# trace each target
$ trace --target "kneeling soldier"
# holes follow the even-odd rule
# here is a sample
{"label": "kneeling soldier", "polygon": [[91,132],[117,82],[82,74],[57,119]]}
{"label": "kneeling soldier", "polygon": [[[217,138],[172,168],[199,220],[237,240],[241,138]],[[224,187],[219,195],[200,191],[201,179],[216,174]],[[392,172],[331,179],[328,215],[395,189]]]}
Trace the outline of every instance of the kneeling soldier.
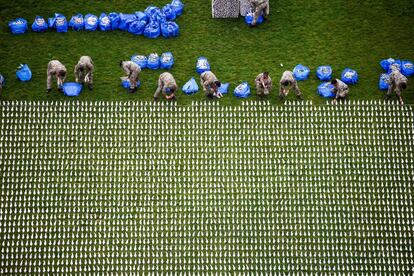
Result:
{"label": "kneeling soldier", "polygon": [[346,84],[342,81],[338,79],[333,79],[331,82],[331,83],[334,87],[333,92],[335,95],[335,99],[333,100],[333,104],[336,104],[338,99],[345,99],[347,96],[349,92],[349,88],[347,84]]}
{"label": "kneeling soldier", "polygon": [[201,74],[200,78],[200,82],[207,97],[212,98],[216,97],[217,98],[221,98],[222,94],[217,90],[221,87],[221,82],[219,82],[216,76],[210,71],[206,71]]}
{"label": "kneeling soldier", "polygon": [[120,66],[125,72],[130,82],[130,86],[129,93],[133,93],[136,92],[137,88],[137,84],[139,79],[139,75],[141,71],[141,68],[135,63],[131,61],[120,61]]}
{"label": "kneeling soldier", "polygon": [[272,80],[268,72],[263,72],[257,76],[255,80],[256,88],[258,96],[262,96],[265,95],[265,96],[269,95],[270,92],[272,88]]}
{"label": "kneeling soldier", "polygon": [[60,61],[56,60],[53,60],[48,63],[47,74],[47,92],[51,92],[52,84],[52,77],[55,76],[57,80],[57,86],[59,91],[62,91],[62,86],[66,78],[67,72],[66,68]]}
{"label": "kneeling soldier", "polygon": [[392,92],[395,92],[399,100],[401,105],[404,104],[401,94],[401,92],[407,88],[408,79],[401,73],[399,68],[398,65],[393,64],[391,67],[392,72],[390,73],[389,86],[387,94],[387,98],[391,97]]}
{"label": "kneeling soldier", "polygon": [[290,71],[285,71],[282,76],[280,80],[279,95],[280,99],[282,99],[287,96],[292,87],[296,94],[300,99],[303,99],[303,97],[296,80],[294,77],[293,73]]}

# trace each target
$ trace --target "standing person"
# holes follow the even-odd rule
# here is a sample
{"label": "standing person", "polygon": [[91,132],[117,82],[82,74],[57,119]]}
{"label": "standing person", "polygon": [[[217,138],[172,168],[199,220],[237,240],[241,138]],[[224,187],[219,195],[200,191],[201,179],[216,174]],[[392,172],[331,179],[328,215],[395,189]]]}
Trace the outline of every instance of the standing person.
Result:
{"label": "standing person", "polygon": [[257,93],[258,96],[262,96],[265,95],[265,96],[269,95],[270,92],[272,88],[272,80],[268,72],[262,72],[264,73],[260,73],[256,78],[255,81]]}
{"label": "standing person", "polygon": [[342,81],[338,79],[333,79],[331,82],[331,83],[334,87],[333,93],[335,94],[335,99],[333,100],[333,104],[336,104],[338,99],[345,99],[347,96],[349,92],[349,88],[347,84],[346,84]]}
{"label": "standing person", "polygon": [[162,93],[167,100],[171,100],[175,99],[175,93],[177,89],[177,85],[173,75],[167,72],[163,72],[159,77],[158,83],[158,87],[154,95],[154,101],[157,101],[160,94]]}
{"label": "standing person", "polygon": [[296,81],[292,72],[290,71],[285,71],[282,76],[280,80],[279,95],[280,99],[282,99],[287,96],[292,87],[296,94],[300,99],[304,99],[301,92]]}
{"label": "standing person", "polygon": [[133,93],[137,91],[137,84],[139,79],[139,75],[141,71],[141,68],[135,63],[131,61],[120,61],[120,66],[125,72],[130,82],[130,86],[129,93]]}
{"label": "standing person", "polygon": [[82,56],[79,60],[74,70],[76,81],[76,82],[80,83],[84,83],[88,85],[89,90],[93,90],[93,77],[94,65],[92,60],[91,57],[87,56]]}
{"label": "standing person", "polygon": [[0,95],[2,92],[2,90],[5,85],[5,77],[4,79],[3,75],[0,74]]}
{"label": "standing person", "polygon": [[214,74],[210,71],[206,71],[201,74],[200,78],[200,82],[207,97],[212,98],[221,98],[222,94],[218,91],[218,88],[221,87],[221,83]]}
{"label": "standing person", "polygon": [[407,88],[408,80],[400,71],[399,66],[395,64],[394,64],[390,66],[392,71],[390,74],[389,83],[389,87],[387,93],[387,98],[391,97],[392,92],[395,92],[402,106],[404,103],[401,94],[401,92]]}
{"label": "standing person", "polygon": [[252,22],[252,26],[255,26],[259,17],[262,13],[265,18],[267,18],[269,14],[269,0],[250,0],[251,6],[253,7],[254,17]]}
{"label": "standing person", "polygon": [[67,71],[66,68],[60,61],[56,60],[53,60],[48,63],[47,74],[47,92],[51,92],[52,84],[52,76],[56,77],[57,81],[57,86],[59,91],[62,91],[62,86],[65,80],[67,75]]}

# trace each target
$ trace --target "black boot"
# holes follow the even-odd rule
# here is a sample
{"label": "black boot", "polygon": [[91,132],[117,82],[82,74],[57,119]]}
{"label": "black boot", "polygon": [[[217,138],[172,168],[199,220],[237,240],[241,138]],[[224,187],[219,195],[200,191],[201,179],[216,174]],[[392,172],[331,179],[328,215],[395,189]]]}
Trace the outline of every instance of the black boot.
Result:
{"label": "black boot", "polygon": [[93,84],[88,84],[88,88],[91,92],[93,89]]}

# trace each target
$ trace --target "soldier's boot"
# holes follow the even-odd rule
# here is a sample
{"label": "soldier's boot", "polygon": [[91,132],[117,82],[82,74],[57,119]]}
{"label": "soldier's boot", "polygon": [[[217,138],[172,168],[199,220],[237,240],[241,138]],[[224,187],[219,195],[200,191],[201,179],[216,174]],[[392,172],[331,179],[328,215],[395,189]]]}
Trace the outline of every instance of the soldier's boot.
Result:
{"label": "soldier's boot", "polygon": [[53,90],[49,88],[45,91],[47,91],[49,93]]}
{"label": "soldier's boot", "polygon": [[302,94],[298,94],[300,95],[297,95],[298,99],[302,101],[304,99]]}
{"label": "soldier's boot", "polygon": [[88,84],[88,88],[91,92],[93,89],[93,84]]}

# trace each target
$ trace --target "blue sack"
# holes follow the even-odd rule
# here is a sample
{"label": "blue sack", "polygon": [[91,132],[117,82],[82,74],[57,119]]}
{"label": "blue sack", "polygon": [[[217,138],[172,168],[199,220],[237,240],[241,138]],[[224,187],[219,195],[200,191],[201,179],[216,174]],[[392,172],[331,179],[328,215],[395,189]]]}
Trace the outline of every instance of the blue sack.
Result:
{"label": "blue sack", "polygon": [[194,94],[194,93],[198,92],[199,88],[197,84],[197,83],[193,77],[182,87],[183,92],[188,95]]}
{"label": "blue sack", "polygon": [[145,10],[145,13],[149,19],[151,21],[155,21],[159,23],[163,23],[163,22],[167,21],[166,17],[163,13],[158,7],[150,6]]}
{"label": "blue sack", "polygon": [[135,55],[131,57],[131,61],[132,61],[138,65],[142,69],[148,68],[147,67],[147,57],[142,55]]}
{"label": "blue sack", "polygon": [[[252,26],[253,21],[254,17],[254,13],[251,11],[247,13],[245,17],[245,23],[250,26]],[[262,13],[258,18],[256,24],[257,25],[259,25],[263,23],[264,19]]]}
{"label": "blue sack", "polygon": [[98,28],[99,20],[98,22],[98,17],[92,14],[89,14],[85,15],[85,30],[90,31],[94,31]]}
{"label": "blue sack", "polygon": [[111,28],[112,30],[116,30],[119,29],[120,19],[120,17],[118,13],[113,12],[109,14],[109,16],[111,23]]}
{"label": "blue sack", "polygon": [[171,4],[166,4],[162,9],[162,11],[165,16],[167,21],[172,21],[176,19],[176,14],[174,9]]}
{"label": "blue sack", "polygon": [[379,84],[379,89],[382,90],[388,90],[389,86],[390,76],[389,74],[385,74],[385,73],[380,75]]}
{"label": "blue sack", "polygon": [[235,88],[234,93],[235,96],[241,98],[246,98],[251,95],[250,88],[250,87],[247,82],[243,82]]}
{"label": "blue sack", "polygon": [[28,29],[28,25],[26,20],[22,18],[17,18],[17,19],[10,21],[8,24],[12,34],[21,34],[25,33]]}
{"label": "blue sack", "polygon": [[162,36],[166,38],[177,37],[179,34],[179,27],[177,23],[173,22],[169,21],[171,22],[165,22],[161,24],[161,30]]}
{"label": "blue sack", "polygon": [[150,21],[146,26],[144,32],[144,36],[150,38],[156,38],[160,36],[160,26],[158,22],[154,21]]}
{"label": "blue sack", "polygon": [[79,31],[84,29],[84,25],[85,25],[83,16],[82,14],[79,14],[72,16],[69,22],[69,27],[70,27],[75,31]]}
{"label": "blue sack", "polygon": [[119,13],[120,21],[118,28],[123,31],[127,31],[130,23],[134,22],[136,19],[136,18],[135,14],[127,14]]}
{"label": "blue sack", "polygon": [[335,93],[333,92],[334,88],[334,87],[330,82],[326,82],[319,85],[317,90],[319,95],[325,98],[333,98],[335,97]]}
{"label": "blue sack", "polygon": [[308,79],[310,73],[310,69],[307,67],[301,64],[299,64],[294,68],[293,72],[294,76],[297,81],[303,81],[307,79]]}
{"label": "blue sack", "polygon": [[196,64],[196,72],[199,74],[201,74],[206,71],[210,71],[210,65],[208,61],[205,57],[199,57]]}
{"label": "blue sack", "polygon": [[66,17],[61,14],[57,13],[56,12],[55,17],[51,18],[49,18],[49,27],[54,28],[55,28],[57,32],[62,33],[66,33],[68,30],[68,23]]}
{"label": "blue sack", "polygon": [[139,21],[137,20],[129,24],[128,32],[133,34],[136,35],[142,35],[144,32],[146,26],[146,22],[144,21]]}
{"label": "blue sack", "polygon": [[229,90],[230,83],[222,83],[220,87],[218,88],[218,92],[219,92],[224,95],[224,94],[228,94],[228,90]]}
{"label": "blue sack", "polygon": [[358,75],[356,71],[348,68],[347,68],[342,72],[341,76],[341,80],[345,83],[349,85],[352,85],[357,83],[358,81]]}
{"label": "blue sack", "polygon": [[61,87],[65,96],[73,97],[75,96],[79,96],[81,92],[83,87],[82,84],[74,82],[66,82],[68,83],[64,83]]}
{"label": "blue sack", "polygon": [[149,18],[148,17],[144,12],[140,11],[136,12],[135,11],[136,20],[141,21],[145,21],[147,23],[149,22]]}
{"label": "blue sack", "polygon": [[6,81],[4,77],[2,77],[4,76],[0,74],[0,86],[3,87],[6,85]]}
{"label": "blue sack", "polygon": [[21,64],[18,68],[16,72],[16,77],[22,82],[26,82],[30,81],[32,77],[32,73],[30,69],[27,64]]}
{"label": "blue sack", "polygon": [[332,74],[333,72],[331,67],[329,66],[319,66],[316,73],[318,78],[322,81],[328,81],[332,78]]}
{"label": "blue sack", "polygon": [[147,61],[147,68],[154,70],[159,69],[160,65],[160,59],[158,55],[159,54],[153,53],[149,55]]}
{"label": "blue sack", "polygon": [[43,32],[48,29],[48,25],[44,18],[37,15],[32,25],[32,30],[35,32]]}
{"label": "blue sack", "polygon": [[[128,78],[124,79],[122,79],[121,82],[121,86],[126,89],[130,89],[130,82]],[[141,84],[140,80],[139,79],[136,85],[136,88],[140,88]]]}
{"label": "blue sack", "polygon": [[406,76],[406,77],[410,77],[414,76],[414,65],[412,61],[402,61],[401,69],[402,74]]}
{"label": "blue sack", "polygon": [[184,9],[184,4],[179,0],[173,0],[171,3],[171,5],[174,10],[177,17],[181,15],[183,13]]}
{"label": "blue sack", "polygon": [[381,67],[386,71],[388,72],[390,70],[390,66],[395,63],[397,62],[398,64],[398,61],[392,58],[387,58],[389,59],[385,59],[380,62]]}
{"label": "blue sack", "polygon": [[99,29],[102,31],[110,31],[112,27],[111,26],[111,21],[109,17],[106,13],[101,13],[101,14],[99,18]]}
{"label": "blue sack", "polygon": [[163,69],[171,69],[173,67],[174,63],[174,58],[172,53],[170,52],[166,52],[161,55],[160,62],[160,68]]}

